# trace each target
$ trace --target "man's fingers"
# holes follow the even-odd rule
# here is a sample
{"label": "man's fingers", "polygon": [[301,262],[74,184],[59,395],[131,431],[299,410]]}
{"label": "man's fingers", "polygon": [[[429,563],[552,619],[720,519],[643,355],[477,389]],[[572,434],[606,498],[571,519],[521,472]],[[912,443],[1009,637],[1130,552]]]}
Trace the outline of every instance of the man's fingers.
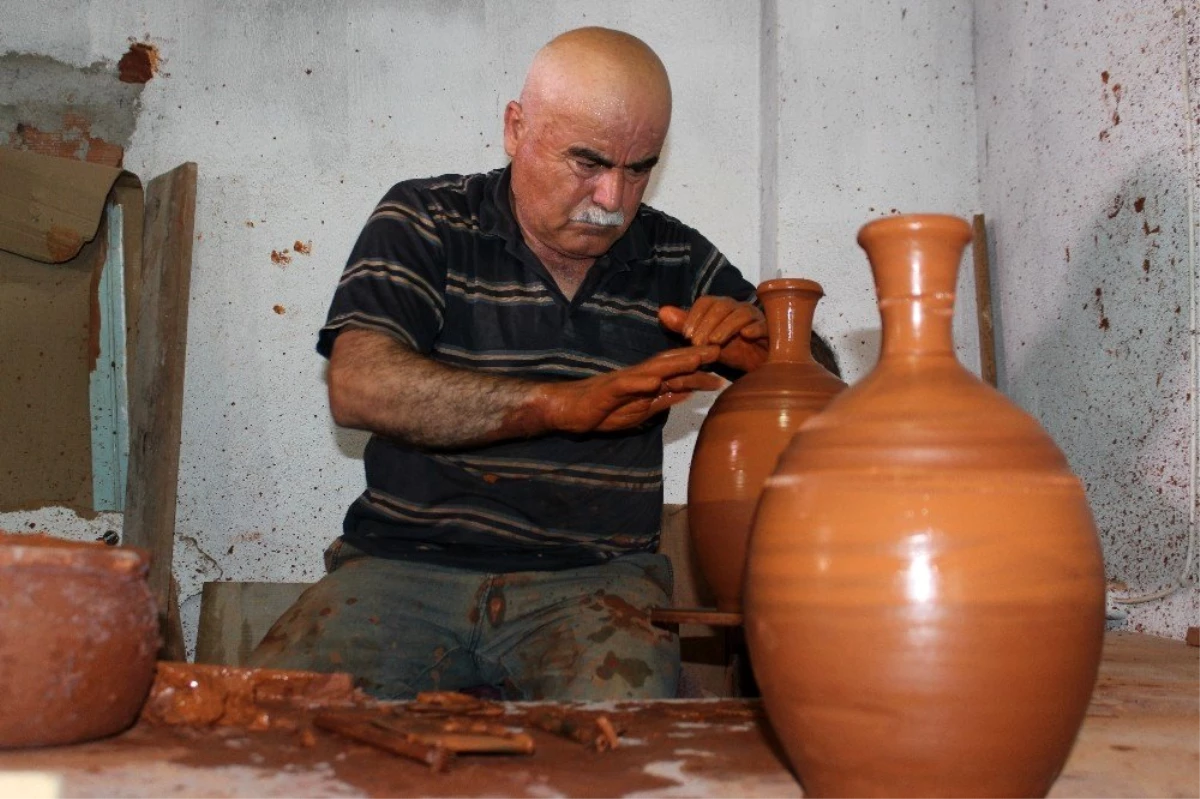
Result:
{"label": "man's fingers", "polygon": [[722,389],[727,385],[727,381],[717,375],[703,372],[698,372],[693,374],[676,377],[663,381],[662,386],[667,392],[694,391],[710,391]]}
{"label": "man's fingers", "polygon": [[688,312],[676,306],[661,306],[659,310],[658,317],[661,324],[669,330],[676,333],[683,334],[683,328],[688,316]]}
{"label": "man's fingers", "polygon": [[696,390],[708,391],[723,388],[727,381],[716,375],[698,370],[705,364],[717,361],[722,349],[715,345],[676,348],[660,353],[636,365],[580,381],[572,381],[555,390],[563,398],[553,405],[558,429],[573,431],[624,429],[639,424],[663,410],[684,401]]}
{"label": "man's fingers", "polygon": [[666,328],[685,337],[694,346],[716,345],[723,348],[738,338],[754,343],[765,341],[768,331],[765,317],[756,306],[736,301],[729,298],[707,295],[699,298],[688,311],[676,306],[661,306],[658,315],[660,323]]}
{"label": "man's fingers", "polygon": [[707,295],[702,297],[687,311],[670,306],[660,308],[659,317],[664,326],[684,336],[694,345],[714,344],[723,346],[739,335],[748,339],[764,338],[767,334],[765,319],[760,311],[753,305],[736,301],[730,298]]}
{"label": "man's fingers", "polygon": [[626,396],[642,396],[655,394],[661,391],[663,383],[662,377],[651,374],[641,374],[624,373],[614,375],[610,384],[610,393],[616,400]]}
{"label": "man's fingers", "polygon": [[710,335],[712,328],[722,320],[727,312],[722,309],[722,304],[719,299],[711,296],[702,296],[693,305],[683,326],[683,334],[694,344],[705,344],[710,343]]}
{"label": "man's fingers", "polygon": [[654,399],[651,403],[649,412],[645,415],[647,419],[673,406],[681,403],[690,398],[691,392],[685,391],[683,392],[662,394]]}
{"label": "man's fingers", "polygon": [[[737,336],[749,339],[765,337],[767,333],[765,321],[757,309],[749,305],[741,304],[731,313],[718,322],[710,332],[710,342],[719,345],[724,345]],[[746,332],[757,332],[751,328],[759,327],[761,322],[761,334],[750,336]]]}
{"label": "man's fingers", "polygon": [[752,342],[762,341],[768,338],[768,327],[765,318],[759,318],[758,320],[742,328],[739,333],[742,338]]}
{"label": "man's fingers", "polygon": [[719,347],[707,345],[696,347],[682,347],[663,352],[629,368],[641,374],[651,374],[663,379],[682,374],[694,372],[703,365],[715,361],[720,355]]}

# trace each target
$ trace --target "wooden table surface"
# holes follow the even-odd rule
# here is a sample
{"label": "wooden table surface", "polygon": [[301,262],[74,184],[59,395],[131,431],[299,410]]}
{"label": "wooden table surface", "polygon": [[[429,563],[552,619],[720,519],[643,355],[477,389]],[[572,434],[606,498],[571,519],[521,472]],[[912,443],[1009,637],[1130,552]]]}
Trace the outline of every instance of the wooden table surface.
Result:
{"label": "wooden table surface", "polygon": [[[156,726],[143,721],[117,737],[73,746],[0,752],[0,796],[30,795],[28,787],[15,792],[16,771],[55,775],[60,796],[87,797],[253,796],[258,797],[449,796],[578,797],[657,796],[800,797],[802,793],[773,740],[759,701],[721,698],[569,706],[572,713],[604,715],[624,731],[618,749],[594,752],[574,742],[527,726],[538,747],[533,755],[461,755],[447,773],[320,731],[314,735],[276,729],[259,732],[237,727]],[[1108,633],[1098,686],[1073,754],[1051,792],[1051,797],[1198,797],[1200,783],[1200,649],[1176,641],[1129,633]],[[532,710],[562,705],[514,703],[496,720],[521,726]]]}

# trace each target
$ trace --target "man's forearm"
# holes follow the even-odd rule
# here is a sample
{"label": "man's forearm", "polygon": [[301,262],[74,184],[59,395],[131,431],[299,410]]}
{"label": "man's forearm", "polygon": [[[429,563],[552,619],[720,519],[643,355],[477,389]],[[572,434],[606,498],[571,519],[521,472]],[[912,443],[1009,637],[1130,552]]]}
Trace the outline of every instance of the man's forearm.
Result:
{"label": "man's forearm", "polygon": [[380,333],[353,329],[342,332],[335,342],[329,373],[330,408],[338,425],[370,431],[423,448],[454,448],[478,445],[509,438],[530,437],[547,431],[539,408],[544,399],[539,383],[482,373],[441,364]]}
{"label": "man's forearm", "polygon": [[469,447],[507,439],[532,437],[550,432],[606,432],[633,428],[685,399],[695,390],[715,390],[725,384],[719,377],[698,370],[716,359],[720,351],[716,345],[681,347],[655,355],[638,364],[576,380],[542,382],[495,376],[441,364],[421,355],[383,333],[351,328],[337,336],[331,357],[329,377],[330,406],[338,425],[367,430],[423,448],[438,449]]}

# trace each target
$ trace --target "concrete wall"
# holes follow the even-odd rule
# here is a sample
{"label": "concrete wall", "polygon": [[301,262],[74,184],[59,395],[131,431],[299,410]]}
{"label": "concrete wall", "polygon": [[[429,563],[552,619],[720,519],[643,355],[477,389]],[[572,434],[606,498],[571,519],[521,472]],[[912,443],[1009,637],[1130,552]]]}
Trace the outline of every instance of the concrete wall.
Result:
{"label": "concrete wall", "polygon": [[[881,336],[869,264],[854,239],[860,226],[871,219],[899,212],[937,211],[970,218],[978,209],[971,7],[956,0],[925,0],[909,3],[812,0],[801,3],[763,0],[756,46],[760,67],[757,80],[760,177],[758,264],[737,261],[761,280],[779,276],[811,278],[821,283],[827,294],[817,309],[816,327],[834,346],[845,377],[853,383],[875,364]],[[668,496],[686,501],[686,479],[694,437],[710,401],[700,398],[673,411],[666,469]],[[955,331],[960,358],[969,368],[979,369],[978,330],[970,256],[960,275]],[[717,168],[735,180],[747,167],[725,157]],[[750,222],[752,213],[733,210],[733,220]]]}
{"label": "concrete wall", "polygon": [[[1021,4],[983,0],[976,11],[976,62],[982,205],[992,229],[1002,389],[1044,423],[1083,480],[1098,524],[1115,595],[1129,599],[1177,586],[1196,533],[1196,253],[1198,173],[1195,149],[1200,102],[1197,36],[1200,12],[1194,0],[1102,2],[1063,0]],[[1191,586],[1159,601],[1122,606],[1131,628],[1179,637],[1200,619],[1200,591]],[[1188,576],[1197,578],[1194,558]]]}
{"label": "concrete wall", "polygon": [[[817,312],[817,327],[829,333],[848,378],[860,378],[876,361],[879,345],[879,322],[869,265],[855,239],[858,229],[869,220],[894,213],[941,212],[971,218],[978,210],[971,6],[958,0],[890,1],[825,0],[821,2],[779,2],[774,40],[779,60],[766,79],[778,82],[778,107],[771,136],[778,153],[778,244],[772,261],[785,274],[811,277],[821,282],[827,293]],[[954,329],[961,361],[972,369],[978,369],[978,331],[970,256],[961,271]]]}
{"label": "concrete wall", "polygon": [[[948,0],[914,0],[905,6],[828,0],[793,4],[771,0],[613,0],[600,5],[578,0],[272,2],[51,0],[38,4],[0,0],[0,51],[41,56],[80,70],[110,71],[133,40],[154,42],[164,61],[137,100],[137,126],[127,141],[126,166],[146,179],[185,161],[198,161],[200,176],[192,289],[175,567],[188,629],[194,629],[200,585],[209,579],[312,580],[320,571],[320,550],[339,530],[343,511],[361,488],[361,436],[332,427],[325,401],[324,365],[311,348],[348,249],[372,205],[392,182],[410,176],[492,168],[504,162],[500,118],[536,48],[557,32],[583,24],[605,24],[635,32],[657,49],[672,75],[677,106],[664,160],[647,200],[704,231],[752,279],[782,275],[815,277],[828,287],[816,326],[830,335],[851,379],[862,376],[876,358],[877,320],[867,264],[852,239],[861,223],[892,211],[939,210],[970,216],[978,207],[972,84],[971,6]],[[667,499],[683,502],[691,447],[705,404],[697,401],[672,414],[666,461]],[[0,517],[0,527],[46,527],[80,538],[120,525],[119,515],[84,520],[54,509]],[[959,310],[960,344],[967,364],[976,365],[971,284],[965,281]]]}

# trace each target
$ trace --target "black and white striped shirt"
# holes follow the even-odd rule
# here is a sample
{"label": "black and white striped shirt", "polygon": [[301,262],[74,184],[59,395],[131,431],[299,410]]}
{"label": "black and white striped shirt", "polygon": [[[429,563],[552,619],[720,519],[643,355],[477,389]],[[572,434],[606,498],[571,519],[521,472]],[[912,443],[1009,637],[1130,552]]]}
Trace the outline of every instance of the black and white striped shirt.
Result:
{"label": "black and white striped shirt", "polygon": [[[458,367],[536,380],[578,379],[630,365],[685,342],[660,326],[656,315],[661,304],[689,307],[699,295],[713,293],[751,301],[755,289],[699,232],[643,204],[626,233],[594,265],[571,301],[524,243],[509,205],[509,170],[467,176],[452,175],[398,183],[381,200],[359,236],[337,288],[316,349],[327,358],[338,331],[351,326],[384,332],[438,361]],[[576,567],[656,548],[662,501],[662,414],[639,429],[606,434],[550,435],[450,453],[422,451],[379,436],[371,437],[365,455],[367,489],[347,511],[343,535],[347,542],[371,554],[495,572]]]}

